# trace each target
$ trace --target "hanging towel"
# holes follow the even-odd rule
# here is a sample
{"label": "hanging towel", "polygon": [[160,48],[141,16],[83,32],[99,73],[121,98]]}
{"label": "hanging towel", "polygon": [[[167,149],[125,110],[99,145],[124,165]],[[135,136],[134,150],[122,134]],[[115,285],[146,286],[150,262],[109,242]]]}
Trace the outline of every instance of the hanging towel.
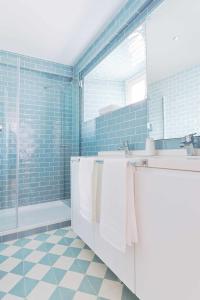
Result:
{"label": "hanging towel", "polygon": [[95,207],[94,186],[95,169],[94,168],[95,158],[91,157],[82,157],[80,158],[79,167],[79,193],[80,209],[80,213],[86,220],[90,222],[94,221],[95,217],[95,211],[96,211]]}
{"label": "hanging towel", "polygon": [[126,245],[132,245],[132,243],[137,242],[137,232],[135,212],[134,205],[134,170],[131,170],[132,166],[129,166],[127,159],[105,159],[104,161],[102,179],[101,205],[100,228],[100,233],[104,239],[117,249],[123,252],[127,251],[126,250]]}

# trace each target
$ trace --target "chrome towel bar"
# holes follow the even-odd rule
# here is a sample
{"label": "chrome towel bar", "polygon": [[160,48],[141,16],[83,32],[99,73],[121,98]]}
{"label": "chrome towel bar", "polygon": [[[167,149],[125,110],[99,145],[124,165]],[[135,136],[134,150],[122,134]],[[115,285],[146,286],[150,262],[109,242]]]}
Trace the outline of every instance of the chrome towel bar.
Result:
{"label": "chrome towel bar", "polygon": [[[133,160],[128,161],[129,164],[136,167],[138,166],[139,167],[144,167],[148,166],[148,160],[146,159],[141,159],[143,160],[137,159],[139,160],[131,161]],[[103,164],[104,162],[104,160],[103,160],[98,159],[94,161],[98,164]],[[72,160],[73,163],[73,161],[75,162],[79,162],[80,160],[80,158],[75,158],[77,159]]]}

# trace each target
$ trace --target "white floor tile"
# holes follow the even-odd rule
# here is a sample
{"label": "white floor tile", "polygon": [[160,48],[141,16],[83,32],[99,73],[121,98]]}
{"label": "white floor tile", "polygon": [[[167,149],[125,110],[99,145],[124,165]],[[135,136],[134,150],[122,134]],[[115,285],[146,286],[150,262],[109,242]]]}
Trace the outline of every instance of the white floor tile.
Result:
{"label": "white floor tile", "polygon": [[0,270],[3,271],[9,272],[17,266],[21,261],[22,260],[13,257],[9,257],[9,258],[5,260],[5,261],[0,264]]}
{"label": "white floor tile", "polygon": [[28,295],[26,299],[31,300],[49,300],[50,297],[56,288],[56,286],[51,284],[47,283],[40,281],[42,282],[39,282],[29,295]]}
{"label": "white floor tile", "polygon": [[9,273],[5,275],[0,281],[0,291],[8,293],[17,283],[21,280],[22,276],[15,274]]}
{"label": "white floor tile", "polygon": [[46,241],[52,243],[56,244],[64,237],[60,236],[54,235],[50,235]]}
{"label": "white floor tile", "polygon": [[77,235],[71,230],[69,230],[66,234],[65,236],[70,238],[74,238],[73,239],[77,237]]}
{"label": "white floor tile", "polygon": [[50,269],[50,266],[45,265],[41,264],[36,264],[26,275],[26,277],[28,277],[32,279],[40,280],[47,274]]}
{"label": "white floor tile", "polygon": [[111,300],[121,300],[122,292],[122,285],[121,283],[110,280],[104,279],[99,293],[99,297],[103,297],[108,299]]}
{"label": "white floor tile", "polygon": [[44,252],[35,250],[33,251],[27,256],[25,260],[31,262],[37,263],[47,254]]}
{"label": "white floor tile", "polygon": [[25,246],[26,248],[35,250],[36,249],[42,244],[42,241],[34,240],[30,240],[30,242],[28,242]]}
{"label": "white floor tile", "polygon": [[58,258],[58,259],[53,266],[53,267],[58,268],[65,270],[68,270],[70,268],[74,261],[74,258],[62,256]]}
{"label": "white floor tile", "polygon": [[84,277],[84,275],[80,273],[68,271],[65,275],[64,277],[61,281],[59,285],[59,286],[75,290],[79,290],[78,289]]}
{"label": "white floor tile", "polygon": [[10,245],[10,246],[1,251],[1,255],[9,256],[13,256],[19,249],[20,251],[20,247],[14,245]]}
{"label": "white floor tile", "polygon": [[82,240],[78,239],[75,239],[71,244],[72,247],[82,248],[86,245],[85,244]]}
{"label": "white floor tile", "polygon": [[58,255],[62,255],[66,250],[67,249],[66,246],[57,244],[51,248],[49,252],[50,253],[57,254]]}
{"label": "white floor tile", "polygon": [[107,268],[104,264],[101,263],[91,262],[87,271],[87,274],[93,276],[97,277],[104,278]]}
{"label": "white floor tile", "polygon": [[86,249],[82,249],[78,257],[78,258],[83,260],[92,261],[92,260],[94,256],[94,252],[90,250]]}

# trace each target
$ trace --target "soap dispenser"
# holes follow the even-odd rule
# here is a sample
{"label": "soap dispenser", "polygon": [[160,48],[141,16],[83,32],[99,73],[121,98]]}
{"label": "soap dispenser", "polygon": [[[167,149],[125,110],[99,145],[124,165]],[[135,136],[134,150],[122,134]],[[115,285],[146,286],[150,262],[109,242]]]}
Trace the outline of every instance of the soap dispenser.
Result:
{"label": "soap dispenser", "polygon": [[150,156],[154,156],[155,154],[155,142],[153,138],[149,137],[147,137],[146,140],[146,144],[145,149],[146,155]]}

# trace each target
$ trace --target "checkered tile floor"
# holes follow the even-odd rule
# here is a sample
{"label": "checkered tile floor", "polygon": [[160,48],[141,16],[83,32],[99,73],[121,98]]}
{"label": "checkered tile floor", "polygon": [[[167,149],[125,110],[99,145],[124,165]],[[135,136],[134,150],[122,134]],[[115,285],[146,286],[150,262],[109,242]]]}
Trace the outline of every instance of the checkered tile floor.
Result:
{"label": "checkered tile floor", "polygon": [[39,300],[44,300],[48,299],[53,300],[90,300],[97,299],[102,300],[111,299],[116,300],[120,299],[127,300],[135,300],[137,299],[118,279],[94,253],[88,248],[86,244],[75,235],[70,227],[47,232],[9,242],[0,243],[0,299],[9,300],[18,300],[22,299]]}

